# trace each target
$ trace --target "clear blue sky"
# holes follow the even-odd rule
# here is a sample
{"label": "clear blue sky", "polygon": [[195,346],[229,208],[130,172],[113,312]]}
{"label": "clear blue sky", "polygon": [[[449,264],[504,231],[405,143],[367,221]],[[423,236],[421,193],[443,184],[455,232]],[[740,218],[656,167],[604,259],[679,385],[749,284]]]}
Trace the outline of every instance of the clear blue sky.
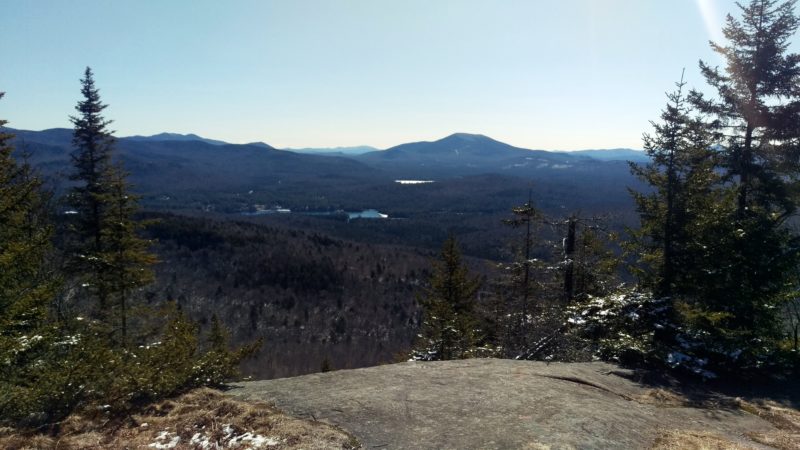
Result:
{"label": "clear blue sky", "polygon": [[8,92],[0,104],[0,116],[16,128],[35,129],[70,126],[68,119],[79,96],[79,79],[85,66],[91,66],[118,136],[166,131],[196,134],[232,142],[264,141],[278,147],[370,145],[383,148],[410,141],[437,139],[454,132],[481,133],[521,147],[552,149],[641,147],[641,134],[657,116],[683,67],[690,86],[704,86],[696,66],[699,59],[720,63],[708,47],[708,39],[717,39],[725,12],[738,11],[730,0],[340,0],[229,1],[211,0],[156,0],[102,1],[0,0],[2,57],[0,91]]}

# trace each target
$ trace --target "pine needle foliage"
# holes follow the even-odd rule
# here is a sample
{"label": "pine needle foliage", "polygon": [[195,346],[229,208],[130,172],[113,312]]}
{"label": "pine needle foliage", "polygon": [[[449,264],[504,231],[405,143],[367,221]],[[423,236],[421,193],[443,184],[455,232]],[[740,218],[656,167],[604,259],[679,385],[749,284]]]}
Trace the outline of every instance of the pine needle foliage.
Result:
{"label": "pine needle foliage", "polygon": [[91,69],[87,68],[81,81],[81,98],[76,107],[79,115],[71,117],[74,126],[73,143],[75,150],[72,157],[76,172],[70,177],[76,184],[67,198],[77,213],[71,225],[72,237],[70,252],[71,270],[83,297],[89,309],[89,316],[98,319],[106,328],[111,342],[120,347],[128,346],[130,304],[137,292],[153,280],[152,266],[157,260],[149,251],[150,243],[137,235],[146,224],[135,219],[138,209],[138,197],[132,193],[124,169],[113,161],[114,139],[108,126],[111,122],[103,117],[102,112],[108,106],[102,103]]}
{"label": "pine needle foliage", "polygon": [[462,359],[474,356],[480,337],[476,307],[476,297],[482,281],[472,274],[462,260],[461,253],[455,238],[451,235],[444,243],[439,260],[433,263],[433,270],[428,287],[419,301],[423,309],[424,318],[418,339],[411,357],[417,360],[443,360]]}
{"label": "pine needle foliage", "polygon": [[653,162],[643,166],[632,165],[633,173],[654,188],[649,193],[634,193],[642,225],[629,246],[639,255],[638,273],[644,287],[654,293],[653,301],[662,305],[655,340],[658,357],[672,366],[686,366],[699,373],[742,373],[767,369],[779,360],[784,330],[781,314],[794,289],[793,277],[800,259],[800,238],[787,223],[797,212],[800,172],[800,91],[796,85],[800,70],[800,55],[788,53],[789,41],[800,25],[800,20],[794,12],[796,1],[754,0],[741,6],[741,20],[729,15],[723,31],[727,44],[712,43],[712,48],[726,61],[723,69],[699,63],[706,82],[717,92],[713,99],[695,91],[683,96],[684,80],[678,83],[659,122],[654,124],[654,135],[645,135],[645,148]]}
{"label": "pine needle foliage", "polygon": [[73,143],[75,150],[71,156],[75,171],[69,178],[76,183],[68,197],[69,204],[76,212],[71,228],[75,231],[72,243],[71,272],[82,275],[81,285],[96,297],[99,311],[106,311],[109,293],[96,282],[104,271],[104,263],[98,256],[103,250],[103,232],[108,198],[111,187],[108,177],[111,173],[114,141],[112,134],[108,127],[112,123],[101,115],[107,107],[100,99],[99,89],[95,87],[93,72],[87,67],[81,80],[81,99],[75,108],[79,115],[69,117],[74,126]]}
{"label": "pine needle foliage", "polygon": [[800,92],[797,82],[800,72],[800,55],[789,52],[790,41],[800,25],[800,19],[795,12],[796,1],[752,0],[741,7],[741,20],[729,15],[723,30],[727,45],[712,43],[712,47],[726,62],[723,70],[701,62],[700,68],[707,82],[717,92],[714,99],[693,91],[689,99],[696,108],[715,119],[711,124],[722,136],[720,148],[720,170],[729,192],[723,198],[728,204],[719,208],[720,217],[707,219],[716,226],[713,232],[716,242],[707,256],[708,276],[697,282],[702,300],[687,302],[683,309],[696,335],[701,336],[713,351],[708,357],[733,368],[766,366],[779,347],[783,333],[780,312],[793,287],[791,280],[800,260],[800,238],[786,222],[797,213],[800,183]]}
{"label": "pine needle foliage", "polygon": [[[50,348],[58,343],[57,333],[48,323],[51,302],[59,285],[58,277],[49,270],[46,259],[50,256],[52,250],[50,240],[52,232],[40,180],[35,176],[27,164],[19,164],[13,154],[14,150],[11,144],[12,135],[3,131],[6,120],[0,120],[0,417],[14,417],[21,420],[28,416],[28,409],[20,406],[38,401],[36,393],[42,383],[51,382],[39,361],[51,353]],[[0,99],[5,95],[0,91]]]}
{"label": "pine needle foliage", "polygon": [[[231,348],[227,331],[215,317],[207,337],[172,304],[154,308],[135,303],[142,288],[153,280],[152,266],[157,260],[148,250],[150,243],[137,234],[147,223],[136,220],[139,198],[131,193],[123,168],[113,163],[113,138],[102,115],[104,108],[89,68],[81,81],[83,99],[78,102],[74,136],[75,186],[67,199],[76,212],[69,228],[68,263],[63,275],[49,270],[49,261],[59,260],[51,254],[51,230],[40,182],[25,164],[19,165],[12,155],[11,136],[0,129],[0,426],[48,428],[55,432],[63,418],[77,410],[98,408],[108,415],[126,414],[149,403],[200,386],[218,386],[239,376],[238,364],[261,348],[261,341],[238,348]],[[59,283],[62,276],[70,283]]]}

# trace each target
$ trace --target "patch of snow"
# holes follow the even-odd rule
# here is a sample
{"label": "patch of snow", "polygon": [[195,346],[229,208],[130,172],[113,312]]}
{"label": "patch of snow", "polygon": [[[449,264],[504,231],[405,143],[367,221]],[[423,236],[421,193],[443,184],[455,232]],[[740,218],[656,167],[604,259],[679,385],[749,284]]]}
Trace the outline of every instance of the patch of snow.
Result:
{"label": "patch of snow", "polygon": [[190,444],[196,447],[203,449],[207,449],[213,447],[209,437],[204,435],[200,433],[195,433],[190,440]]}
{"label": "patch of snow", "polygon": [[282,442],[272,437],[267,437],[247,432],[248,433],[233,437],[228,443],[228,447],[236,448],[243,444],[248,444],[252,448],[259,448],[277,446]]}
{"label": "patch of snow", "polygon": [[76,335],[74,336],[66,336],[64,340],[56,342],[55,345],[76,345],[78,344],[80,339],[80,335]]}
{"label": "patch of snow", "polygon": [[[277,446],[285,442],[277,438],[265,436],[251,432],[247,432],[240,434],[229,424],[225,424],[222,429],[223,435],[216,440],[211,437],[200,432],[195,433],[188,443],[196,448],[205,449],[237,448],[248,449],[260,449]],[[160,440],[164,440],[169,436],[167,435]]]}
{"label": "patch of snow", "polygon": [[162,431],[155,437],[156,441],[148,445],[148,447],[159,449],[171,449],[176,447],[180,441],[180,437],[176,434],[174,436],[168,431]]}

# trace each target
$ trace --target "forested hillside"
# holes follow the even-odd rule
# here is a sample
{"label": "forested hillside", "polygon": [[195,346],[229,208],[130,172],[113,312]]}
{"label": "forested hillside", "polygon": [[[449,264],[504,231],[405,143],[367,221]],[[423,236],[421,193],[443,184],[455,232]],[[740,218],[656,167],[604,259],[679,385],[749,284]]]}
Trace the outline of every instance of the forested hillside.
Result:
{"label": "forested hillside", "polygon": [[411,344],[419,319],[416,297],[419,286],[427,277],[432,253],[402,247],[362,244],[330,238],[319,233],[288,230],[245,223],[168,215],[147,215],[159,221],[148,229],[147,235],[157,240],[154,249],[161,261],[155,266],[157,281],[147,289],[147,296],[155,302],[171,299],[204,327],[215,313],[231,330],[234,343],[246,343],[262,337],[265,343],[256,358],[246,363],[245,372],[258,378],[282,377],[319,371],[325,359],[333,368],[355,368],[392,361]]}
{"label": "forested hillside", "polygon": [[[278,206],[292,210],[292,214],[261,215],[251,220],[318,231],[351,240],[419,246],[435,251],[451,231],[458,236],[468,254],[483,258],[504,259],[508,236],[503,228],[497,226],[511,208],[525,200],[530,190],[538,208],[556,220],[578,212],[587,216],[604,216],[608,225],[619,231],[636,223],[634,205],[627,188],[641,188],[640,182],[630,174],[625,160],[602,161],[584,156],[517,148],[482,136],[459,133],[437,141],[406,144],[383,151],[347,158],[296,154],[258,145],[230,145],[194,139],[172,139],[159,135],[148,138],[119,138],[116,155],[130,173],[132,186],[146,209],[205,215],[237,220],[249,213]],[[68,187],[70,136],[69,130],[54,129],[37,132],[14,130],[18,147],[28,152],[30,161],[59,193]],[[358,211],[375,208],[391,218],[380,223],[345,223],[335,211]],[[430,176],[432,183],[403,185],[395,180]]]}

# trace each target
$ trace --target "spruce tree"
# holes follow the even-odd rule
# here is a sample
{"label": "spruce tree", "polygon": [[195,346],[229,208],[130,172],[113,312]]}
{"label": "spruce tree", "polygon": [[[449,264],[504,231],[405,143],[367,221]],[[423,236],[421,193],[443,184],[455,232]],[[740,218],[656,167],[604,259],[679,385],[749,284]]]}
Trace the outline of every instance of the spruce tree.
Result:
{"label": "spruce tree", "polygon": [[747,6],[739,6],[742,12],[741,22],[729,14],[723,32],[729,45],[711,44],[712,48],[727,62],[724,72],[701,61],[700,68],[708,84],[717,91],[718,99],[707,99],[701,93],[693,92],[693,103],[702,111],[714,116],[725,133],[723,161],[730,182],[735,183],[737,190],[737,217],[743,219],[762,214],[772,215],[772,221],[780,222],[796,210],[795,200],[786,189],[786,178],[796,179],[800,163],[797,158],[800,112],[800,90],[797,86],[797,79],[800,74],[800,55],[787,52],[791,39],[800,24],[794,12],[795,0],[785,1],[779,4],[777,0],[752,0]]}
{"label": "spruce tree", "polygon": [[797,193],[800,165],[800,92],[797,82],[800,71],[800,55],[788,52],[789,43],[800,23],[794,11],[796,1],[752,0],[745,6],[740,5],[742,19],[738,20],[729,15],[723,30],[728,45],[712,43],[712,48],[724,58],[726,65],[723,71],[700,62],[701,70],[708,84],[716,90],[717,98],[709,98],[694,91],[691,96],[692,103],[702,112],[714,118],[713,126],[724,135],[720,146],[721,170],[728,190],[713,207],[717,217],[707,217],[708,231],[715,241],[707,249],[705,275],[697,279],[698,300],[683,311],[700,335],[708,336],[709,347],[723,360],[732,354],[739,365],[757,365],[775,349],[781,336],[781,324],[777,314],[792,285],[789,281],[798,262],[799,239],[785,223],[797,212]]}
{"label": "spruce tree", "polygon": [[513,305],[509,308],[512,312],[513,321],[510,336],[513,342],[509,342],[506,346],[509,350],[513,348],[520,350],[524,348],[530,331],[533,291],[534,282],[533,277],[534,261],[531,255],[534,243],[534,232],[535,222],[540,219],[540,213],[533,205],[530,191],[527,203],[512,209],[513,218],[504,220],[503,223],[515,228],[523,228],[522,244],[518,250],[519,256],[518,260],[511,264],[512,280],[513,285],[511,298]]}
{"label": "spruce tree", "polygon": [[631,167],[633,174],[657,189],[651,195],[633,194],[649,237],[658,248],[659,279],[655,286],[659,295],[670,296],[673,287],[675,275],[675,248],[680,238],[680,226],[675,219],[679,209],[676,204],[679,188],[678,171],[684,159],[685,148],[683,140],[683,127],[687,120],[685,98],[682,91],[685,84],[681,76],[681,81],[676,84],[678,90],[667,95],[669,102],[661,116],[663,123],[650,122],[655,130],[655,135],[644,134],[644,148],[651,161],[647,166],[640,166],[632,163]]}
{"label": "spruce tree", "polygon": [[640,278],[652,288],[657,297],[670,297],[686,288],[686,277],[697,271],[696,257],[691,255],[689,247],[692,240],[702,239],[702,235],[692,236],[690,229],[707,207],[701,203],[710,201],[712,192],[720,181],[715,174],[716,154],[712,148],[714,134],[710,132],[701,119],[692,117],[683,89],[686,83],[681,77],[674,92],[667,94],[668,102],[661,115],[661,122],[651,122],[655,134],[645,134],[643,139],[645,150],[650,159],[649,163],[642,165],[631,163],[631,172],[651,187],[652,191],[646,193],[632,192],[641,221],[641,229],[634,235],[641,264]]}
{"label": "spruce tree", "polygon": [[576,234],[575,243],[575,249],[573,255],[573,296],[572,300],[583,301],[589,298],[608,295],[618,287],[619,281],[617,272],[621,261],[610,247],[610,241],[615,240],[615,235],[603,231],[598,227],[584,224]]}
{"label": "spruce tree", "polygon": [[103,269],[97,282],[101,291],[106,293],[117,313],[113,315],[118,318],[120,341],[124,347],[128,341],[130,297],[140,288],[152,282],[154,278],[152,266],[157,260],[148,250],[150,242],[138,236],[137,232],[148,224],[134,219],[134,215],[138,212],[137,196],[130,193],[130,187],[126,180],[126,175],[121,166],[112,166],[104,178],[107,184],[107,192],[101,196],[104,212],[101,224],[101,236],[102,250],[96,255],[103,264]]}
{"label": "spruce tree", "polygon": [[686,325],[687,317],[680,317],[679,311],[686,312],[686,306],[702,303],[708,293],[699,288],[715,261],[709,259],[717,244],[713,239],[717,231],[717,221],[721,216],[716,208],[725,205],[721,181],[716,171],[717,157],[713,144],[717,136],[701,118],[695,114],[686,100],[683,89],[686,84],[682,76],[675,91],[667,94],[668,102],[662,113],[660,122],[651,122],[655,133],[644,135],[644,147],[651,161],[645,165],[631,164],[632,173],[652,188],[649,192],[632,192],[640,217],[641,227],[632,233],[633,238],[627,248],[639,257],[634,271],[639,277],[641,286],[653,293],[652,313],[647,313],[648,321],[658,325],[654,330],[652,348],[661,360],[667,359],[676,348],[681,333],[694,334]]}
{"label": "spruce tree", "polygon": [[[556,226],[566,223],[569,229],[570,220],[556,221],[546,218],[534,205],[529,191],[529,198],[523,205],[512,208],[513,217],[502,222],[521,230],[513,245],[515,253],[513,261],[499,264],[502,271],[497,281],[496,291],[506,299],[506,326],[505,341],[498,344],[506,356],[518,359],[535,359],[555,357],[560,351],[564,319],[565,292],[574,288],[576,271],[581,269],[574,264],[575,250],[574,245],[565,239],[561,245],[538,239],[536,233],[542,224]],[[555,253],[548,256],[548,248]]]}
{"label": "spruce tree", "polygon": [[46,409],[58,392],[42,393],[41,385],[50,381],[53,374],[47,371],[48,363],[42,360],[50,353],[57,334],[49,319],[49,309],[56,294],[59,278],[47,269],[46,259],[51,251],[50,241],[52,228],[49,223],[41,183],[27,164],[16,162],[10,140],[13,136],[3,131],[6,120],[0,120],[0,423],[12,423]]}
{"label": "spruce tree", "polygon": [[418,340],[412,355],[417,360],[441,360],[462,359],[472,356],[479,338],[477,329],[478,323],[475,306],[477,293],[481,283],[478,277],[472,276],[462,260],[457,240],[451,235],[444,243],[439,261],[434,262],[432,275],[429,281],[429,286],[420,302],[423,308],[423,322]]}
{"label": "spruce tree", "polygon": [[113,161],[114,139],[107,127],[112,122],[103,118],[102,111],[107,107],[100,99],[99,91],[95,86],[92,72],[88,67],[81,82],[83,99],[75,106],[80,115],[70,118],[75,126],[73,144],[76,149],[72,157],[76,171],[71,178],[77,183],[68,199],[78,213],[72,227],[75,240],[72,257],[72,272],[97,302],[94,309],[118,345],[127,346],[129,330],[129,311],[131,295],[153,280],[152,266],[156,260],[148,251],[149,243],[136,234],[146,225],[134,219],[138,209],[137,196],[131,194],[124,169]]}
{"label": "spruce tree", "polygon": [[114,142],[111,132],[107,127],[111,122],[103,117],[102,113],[107,107],[101,100],[91,69],[87,67],[81,80],[81,93],[83,97],[76,106],[79,115],[69,117],[74,126],[73,143],[75,150],[71,156],[75,171],[69,178],[76,183],[67,200],[77,213],[74,217],[75,222],[72,226],[74,240],[70,264],[72,273],[81,275],[80,284],[96,298],[99,311],[106,311],[109,294],[99,282],[106,267],[99,256],[103,251],[103,232],[110,187],[111,160]]}
{"label": "spruce tree", "polygon": [[[50,251],[51,227],[48,220],[40,180],[35,177],[27,164],[19,164],[13,156],[12,136],[1,129],[7,122],[0,119],[0,329],[2,333],[19,333],[34,327],[46,318],[53,294],[52,283],[44,282],[45,272],[44,259]],[[0,91],[0,99],[5,95]]]}

